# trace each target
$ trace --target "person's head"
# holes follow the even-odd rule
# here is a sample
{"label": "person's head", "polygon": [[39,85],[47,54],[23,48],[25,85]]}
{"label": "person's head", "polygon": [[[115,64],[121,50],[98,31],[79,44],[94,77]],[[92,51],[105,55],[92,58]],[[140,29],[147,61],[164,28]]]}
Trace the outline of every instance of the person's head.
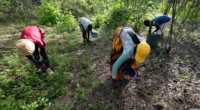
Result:
{"label": "person's head", "polygon": [[150,26],[150,22],[151,24],[150,20],[144,20],[144,25],[146,26]]}
{"label": "person's head", "polygon": [[25,39],[21,39],[16,42],[16,47],[20,55],[21,55],[25,56],[32,55],[32,53],[33,53],[35,49],[35,45],[31,40]]}
{"label": "person's head", "polygon": [[141,43],[137,45],[136,49],[135,60],[139,63],[143,63],[148,55],[149,55],[150,51],[150,47],[148,43],[144,42],[141,42]]}

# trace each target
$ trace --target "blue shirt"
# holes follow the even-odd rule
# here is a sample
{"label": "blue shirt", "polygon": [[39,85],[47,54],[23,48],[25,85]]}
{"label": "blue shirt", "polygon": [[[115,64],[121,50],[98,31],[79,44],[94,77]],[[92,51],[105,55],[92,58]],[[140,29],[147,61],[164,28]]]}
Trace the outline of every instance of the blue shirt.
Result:
{"label": "blue shirt", "polygon": [[162,24],[170,21],[171,19],[171,18],[165,15],[161,15],[163,16],[159,16],[151,20],[152,26],[158,26],[162,25]]}

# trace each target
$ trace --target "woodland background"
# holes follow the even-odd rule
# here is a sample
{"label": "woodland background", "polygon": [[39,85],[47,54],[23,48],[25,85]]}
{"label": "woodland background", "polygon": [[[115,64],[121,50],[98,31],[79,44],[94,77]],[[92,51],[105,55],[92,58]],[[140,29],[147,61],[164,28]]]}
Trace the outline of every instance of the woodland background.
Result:
{"label": "woodland background", "polygon": [[[0,109],[3,110],[163,110],[200,110],[200,46],[200,1],[198,0],[0,0]],[[112,42],[112,35],[115,28],[124,24],[129,24],[140,37],[146,37],[148,30],[143,24],[144,19],[151,19],[158,15],[166,14],[173,19],[171,23],[167,28],[165,32],[165,47],[161,47],[157,49],[152,49],[150,54],[144,64],[139,64],[139,69],[140,75],[127,84],[123,84],[119,89],[113,90],[110,85],[111,82],[109,70],[109,52]],[[17,54],[15,47],[15,43],[18,39],[23,28],[29,25],[34,25],[46,30],[47,49],[54,74],[50,75],[43,73],[38,73],[32,64],[25,58]],[[93,44],[87,45],[83,45],[83,41],[80,30],[78,26],[77,19],[83,16],[89,18],[93,23],[93,30],[99,33],[98,38],[91,38]]]}

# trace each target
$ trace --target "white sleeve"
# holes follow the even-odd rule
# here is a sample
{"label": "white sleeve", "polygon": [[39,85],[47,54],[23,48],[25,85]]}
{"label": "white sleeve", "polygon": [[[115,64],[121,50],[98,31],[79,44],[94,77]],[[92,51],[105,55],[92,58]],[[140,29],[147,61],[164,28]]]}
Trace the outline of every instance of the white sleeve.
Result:
{"label": "white sleeve", "polygon": [[142,42],[146,42],[146,39],[143,37],[138,37],[141,43]]}

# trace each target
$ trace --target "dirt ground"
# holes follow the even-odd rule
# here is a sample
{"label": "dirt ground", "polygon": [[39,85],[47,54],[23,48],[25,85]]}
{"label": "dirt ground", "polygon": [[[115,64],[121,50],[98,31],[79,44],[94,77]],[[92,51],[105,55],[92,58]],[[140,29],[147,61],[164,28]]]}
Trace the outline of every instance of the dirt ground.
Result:
{"label": "dirt ground", "polygon": [[[95,108],[98,110],[156,110],[200,110],[200,57],[200,47],[199,42],[194,42],[190,37],[186,37],[177,43],[175,47],[171,51],[168,55],[163,52],[164,48],[155,49],[151,50],[150,54],[144,63],[139,65],[139,75],[134,79],[129,81],[121,80],[121,85],[119,89],[113,90],[110,85],[111,83],[111,77],[109,71],[109,63],[105,61],[108,56],[110,45],[108,42],[104,42],[104,38],[103,36],[99,42],[92,41],[95,43],[91,45],[93,46],[83,47],[84,48],[91,52],[91,57],[95,55],[94,52],[99,49],[101,49],[101,58],[97,59],[91,66],[93,71],[93,75],[96,76],[96,80],[101,80],[102,83],[97,86],[93,91],[87,93],[88,101],[77,102],[73,105],[75,106],[74,110],[89,110],[91,109],[90,105],[96,105],[100,108]],[[54,102],[60,102],[65,103],[74,102],[75,96],[76,94],[74,89],[72,88],[73,80],[67,85],[70,89],[72,94],[66,97],[64,96],[60,96],[55,99]],[[1,39],[2,42],[6,40],[9,41],[6,37],[5,39]],[[81,105],[81,108],[78,107]]]}
{"label": "dirt ground", "polygon": [[[99,48],[97,47],[107,47],[101,50],[102,54],[100,59],[96,60],[91,67],[94,71],[93,74],[96,74],[97,80],[101,80],[103,82],[97,86],[92,92],[88,92],[87,97],[88,97],[88,101],[79,102],[75,103],[76,108],[73,110],[86,109],[90,110],[90,104],[95,105],[99,104],[97,110],[154,110],[200,110],[200,63],[199,59],[200,53],[199,47],[199,42],[194,43],[189,37],[185,37],[185,38],[178,42],[168,55],[165,53],[163,48],[152,49],[150,54],[146,60],[144,64],[139,64],[139,75],[134,79],[129,81],[121,80],[121,87],[116,90],[113,90],[110,85],[111,83],[111,77],[109,71],[109,63],[105,62],[105,60],[108,56],[110,45],[105,42],[103,37],[100,42],[96,42],[93,46],[87,48],[87,50],[91,50],[91,58],[94,54],[92,53]],[[68,103],[74,101],[75,95],[71,95],[71,97],[59,97],[54,101],[60,101]],[[81,105],[81,108],[78,106]]]}

